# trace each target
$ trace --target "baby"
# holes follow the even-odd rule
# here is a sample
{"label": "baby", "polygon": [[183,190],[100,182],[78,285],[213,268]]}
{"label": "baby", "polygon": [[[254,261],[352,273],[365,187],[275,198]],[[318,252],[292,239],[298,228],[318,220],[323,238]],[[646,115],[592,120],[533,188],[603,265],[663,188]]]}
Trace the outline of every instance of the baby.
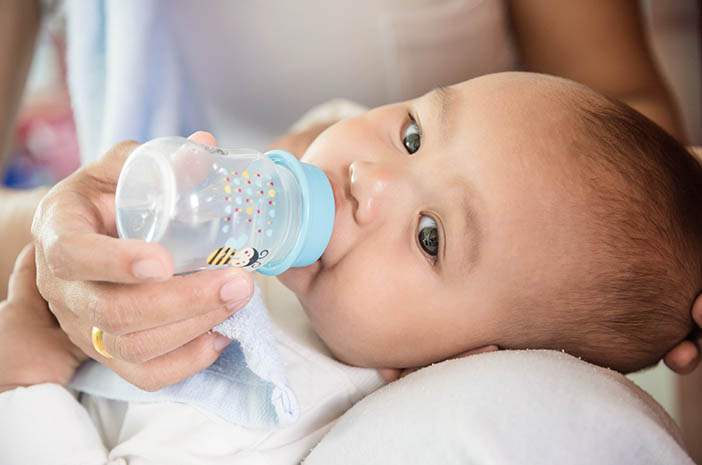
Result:
{"label": "baby", "polygon": [[320,260],[311,266],[286,272],[279,279],[296,294],[318,333],[337,358],[351,365],[374,367],[419,367],[480,347],[562,349],[594,363],[628,372],[651,365],[692,330],[690,307],[702,284],[702,169],[684,148],[654,124],[631,109],[572,82],[536,74],[506,73],[482,77],[435,91],[412,101],[385,106],[332,126],[314,141],[302,158],[326,171],[335,192],[337,211],[331,242]]}
{"label": "baby", "polygon": [[[700,290],[702,247],[702,169],[687,151],[661,129],[635,111],[568,80],[526,73],[506,73],[486,76],[434,91],[417,99],[382,107],[332,125],[314,141],[301,159],[318,166],[329,176],[335,196],[336,215],[331,242],[321,258],[311,266],[287,270],[278,279],[296,295],[317,334],[337,359],[352,366],[397,369],[426,366],[475,349],[545,348],[563,350],[593,363],[629,372],[651,365],[694,330],[689,308]],[[302,423],[325,422],[316,409],[303,410]],[[94,418],[115,407],[107,404],[93,408]],[[186,420],[174,414],[163,420],[171,424]],[[157,419],[153,410],[140,416]],[[126,424],[121,431],[135,431]]]}

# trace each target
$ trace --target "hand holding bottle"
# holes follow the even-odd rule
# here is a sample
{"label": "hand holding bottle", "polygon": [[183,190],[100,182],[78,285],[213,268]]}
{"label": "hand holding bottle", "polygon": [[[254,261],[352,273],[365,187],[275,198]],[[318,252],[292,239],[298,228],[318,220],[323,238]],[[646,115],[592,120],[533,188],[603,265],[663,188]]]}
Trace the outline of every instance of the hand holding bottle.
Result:
{"label": "hand holding bottle", "polygon": [[[230,341],[222,336],[207,332],[247,303],[253,291],[252,276],[236,267],[173,277],[173,259],[162,245],[141,241],[116,239],[114,197],[118,176],[127,157],[139,144],[125,141],[110,149],[102,159],[83,168],[55,186],[42,201],[35,215],[33,229],[37,260],[37,283],[40,291],[71,341],[90,356],[104,363],[125,379],[144,389],[153,390],[180,381],[210,365]],[[114,358],[106,359],[94,351],[90,332],[94,325],[104,331],[104,347]],[[215,139],[207,133],[196,133],[190,139],[214,146]]]}

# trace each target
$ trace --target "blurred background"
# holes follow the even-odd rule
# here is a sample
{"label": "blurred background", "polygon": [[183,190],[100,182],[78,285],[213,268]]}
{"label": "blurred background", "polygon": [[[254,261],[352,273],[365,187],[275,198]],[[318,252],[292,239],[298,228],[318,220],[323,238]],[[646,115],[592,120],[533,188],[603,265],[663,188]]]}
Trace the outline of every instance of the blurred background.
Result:
{"label": "blurred background", "polygon": [[[2,173],[2,185],[13,188],[28,188],[56,183],[79,166],[78,145],[65,78],[65,24],[59,11],[45,22],[41,30],[29,78],[14,131],[14,140],[10,148],[11,155]],[[693,145],[702,146],[702,74],[700,18],[700,0],[641,0],[651,47],[676,101],[682,117],[688,140]],[[632,380],[652,394],[682,427],[686,443],[696,461],[702,464],[702,368],[688,376],[676,376],[661,363],[657,368],[629,376]]]}
{"label": "blurred background", "polygon": [[[55,183],[78,167],[78,148],[65,79],[65,25],[59,10],[42,27],[23,102],[16,125],[11,158],[3,173],[3,184],[8,187],[31,187]],[[700,0],[641,0],[646,19],[651,46],[676,100],[683,118],[689,142],[694,145],[702,145],[702,119],[700,83],[702,79],[700,68]]]}

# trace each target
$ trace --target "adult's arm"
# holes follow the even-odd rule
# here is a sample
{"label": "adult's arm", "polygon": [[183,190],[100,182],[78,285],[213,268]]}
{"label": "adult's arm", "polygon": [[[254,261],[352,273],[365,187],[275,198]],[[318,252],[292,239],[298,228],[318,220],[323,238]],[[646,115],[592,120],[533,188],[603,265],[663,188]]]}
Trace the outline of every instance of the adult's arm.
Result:
{"label": "adult's arm", "polygon": [[34,47],[40,22],[40,8],[38,0],[0,0],[0,168],[4,166],[4,162],[7,156],[7,149],[10,142],[12,130],[33,55]]}
{"label": "adult's arm", "polygon": [[7,289],[9,277],[18,254],[25,245],[33,240],[30,231],[33,216],[38,203],[49,188],[40,188],[32,190],[16,190],[0,188],[0,237],[2,237],[2,254],[0,254],[0,300],[4,300],[7,295]]}
{"label": "adult's arm", "polygon": [[[38,0],[0,0],[0,174],[6,164],[15,119],[31,62],[40,21],[40,8]],[[0,189],[0,233],[3,252],[0,256],[0,301],[6,297],[7,289],[7,282],[17,255],[23,246],[30,241],[29,228],[34,210],[41,196],[41,191],[24,192]]]}
{"label": "adult's arm", "polygon": [[648,117],[684,143],[685,138],[676,108],[651,54],[646,38],[638,0],[603,1],[599,0],[579,0],[575,2],[565,2],[558,0],[513,0],[511,4],[511,14],[524,65],[530,71],[562,76],[582,83],[604,94],[625,102]]}

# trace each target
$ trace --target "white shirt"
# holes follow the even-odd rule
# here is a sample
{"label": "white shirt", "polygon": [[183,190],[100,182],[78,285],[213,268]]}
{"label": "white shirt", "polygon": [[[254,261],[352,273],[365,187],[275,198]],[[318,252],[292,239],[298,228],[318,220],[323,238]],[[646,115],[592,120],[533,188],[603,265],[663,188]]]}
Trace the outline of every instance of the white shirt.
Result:
{"label": "white shirt", "polygon": [[295,296],[274,278],[258,279],[265,302],[270,310],[280,353],[286,367],[286,374],[300,404],[300,419],[288,428],[258,430],[249,429],[228,423],[212,413],[187,405],[175,403],[127,403],[84,395],[79,403],[72,394],[58,385],[46,384],[17,389],[0,394],[0,463],[17,465],[62,464],[206,464],[295,464],[300,462],[319,441],[336,419],[356,402],[382,385],[383,381],[376,370],[350,367],[334,360],[326,348],[313,331]]}
{"label": "white shirt", "polygon": [[234,2],[227,0],[190,1],[184,0],[67,0],[67,50],[69,86],[78,130],[83,162],[93,160],[118,141],[129,139],[141,141],[164,135],[187,135],[194,130],[209,130],[224,147],[250,147],[262,150],[311,107],[330,99],[345,98],[372,107],[419,96],[439,85],[448,85],[487,73],[516,69],[516,54],[509,26],[508,11],[502,0],[402,0],[276,1]]}

